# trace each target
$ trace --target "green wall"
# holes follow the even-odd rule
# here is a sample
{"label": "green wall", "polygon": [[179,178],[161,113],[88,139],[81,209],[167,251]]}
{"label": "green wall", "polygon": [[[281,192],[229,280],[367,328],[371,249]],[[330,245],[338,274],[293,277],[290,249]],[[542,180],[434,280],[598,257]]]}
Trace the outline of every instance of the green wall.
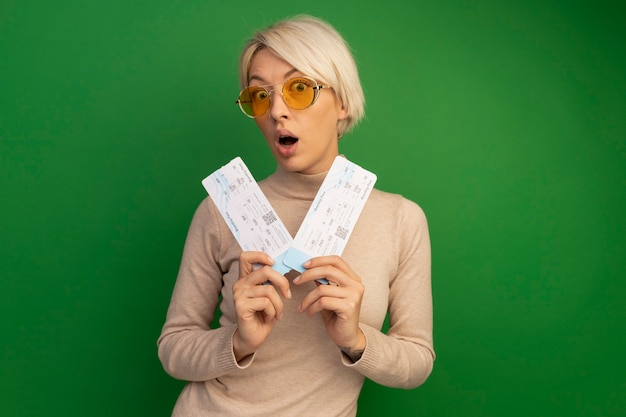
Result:
{"label": "green wall", "polygon": [[19,1],[1,0],[0,13],[0,414],[4,416],[167,416],[183,384],[163,373],[155,349],[176,275],[187,227],[197,203],[206,195],[199,180],[231,158],[240,155],[259,179],[273,171],[273,161],[253,123],[241,115],[234,102],[237,93],[236,58],[243,41],[254,29],[281,17],[306,12],[324,17],[341,29],[356,54],[367,98],[367,119],[341,142],[344,154],[379,175],[379,187],[417,200],[429,217],[433,249],[436,361],[434,373],[423,387],[408,392],[365,384],[358,416],[626,416],[625,306],[626,204],[626,7],[616,1],[416,1],[360,2],[323,0],[295,5],[281,1]]}

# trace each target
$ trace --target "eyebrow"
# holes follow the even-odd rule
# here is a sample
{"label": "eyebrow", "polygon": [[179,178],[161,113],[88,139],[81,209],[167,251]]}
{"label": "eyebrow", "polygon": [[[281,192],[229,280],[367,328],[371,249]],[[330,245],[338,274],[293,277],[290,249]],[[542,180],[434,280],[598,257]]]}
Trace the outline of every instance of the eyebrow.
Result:
{"label": "eyebrow", "polygon": [[[253,75],[248,79],[248,83],[249,85],[251,81],[255,80],[260,82],[261,83],[266,83],[265,78],[264,80],[261,76]],[[295,68],[293,68],[285,73],[283,77],[286,79],[292,75],[297,72],[299,72],[299,70]]]}

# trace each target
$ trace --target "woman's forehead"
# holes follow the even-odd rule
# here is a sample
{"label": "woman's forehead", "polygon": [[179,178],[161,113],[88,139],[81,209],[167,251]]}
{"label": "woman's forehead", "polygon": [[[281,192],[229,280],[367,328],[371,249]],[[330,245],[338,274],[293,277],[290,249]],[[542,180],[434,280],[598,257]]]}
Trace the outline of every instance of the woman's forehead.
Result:
{"label": "woman's forehead", "polygon": [[272,52],[266,49],[262,49],[255,54],[251,60],[248,75],[248,82],[273,83],[271,82],[283,81],[296,74],[300,73],[300,71],[292,65]]}

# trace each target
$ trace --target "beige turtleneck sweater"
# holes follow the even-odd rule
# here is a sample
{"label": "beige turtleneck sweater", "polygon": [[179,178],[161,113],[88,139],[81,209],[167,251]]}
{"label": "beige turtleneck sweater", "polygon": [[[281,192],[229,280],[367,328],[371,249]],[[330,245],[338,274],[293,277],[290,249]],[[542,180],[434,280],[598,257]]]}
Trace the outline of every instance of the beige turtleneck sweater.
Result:
{"label": "beige turtleneck sweater", "polygon": [[[296,311],[300,301],[315,285],[291,286],[292,300],[285,300],[284,314],[267,340],[251,358],[242,363],[235,362],[231,339],[237,326],[232,295],[232,283],[238,279],[238,260],[241,250],[209,197],[200,204],[191,223],[178,276],[158,345],[159,357],[166,371],[175,378],[188,381],[175,406],[172,416],[299,416],[355,416],[358,396],[365,377],[388,387],[413,388],[422,384],[431,372],[435,355],[433,351],[430,242],[425,215],[417,205],[401,196],[374,190],[370,195],[342,256],[362,280],[365,290],[359,324],[367,339],[367,346],[360,360],[352,364],[329,339],[319,314],[311,317]],[[305,175],[279,170],[259,184],[291,234],[295,235],[326,174]],[[222,313],[219,329],[209,328],[218,305]],[[380,331],[388,311],[391,326],[386,335]]]}

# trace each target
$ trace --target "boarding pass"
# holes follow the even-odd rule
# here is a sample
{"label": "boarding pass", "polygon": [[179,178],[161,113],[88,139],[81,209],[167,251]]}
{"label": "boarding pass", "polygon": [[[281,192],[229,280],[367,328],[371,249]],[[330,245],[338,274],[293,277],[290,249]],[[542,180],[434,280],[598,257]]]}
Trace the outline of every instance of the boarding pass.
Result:
{"label": "boarding pass", "polygon": [[293,239],[254,179],[248,168],[239,156],[204,179],[202,183],[239,244],[244,251],[258,251],[266,253],[276,261],[272,267],[282,274],[288,273],[290,269],[282,261]]}
{"label": "boarding pass", "polygon": [[376,176],[343,157],[338,155],[320,188],[294,239],[290,235],[240,157],[236,158],[204,179],[202,183],[242,249],[266,252],[275,260],[273,268],[284,275],[292,269],[304,272],[303,264],[313,257],[329,255],[341,255],[376,181]]}

